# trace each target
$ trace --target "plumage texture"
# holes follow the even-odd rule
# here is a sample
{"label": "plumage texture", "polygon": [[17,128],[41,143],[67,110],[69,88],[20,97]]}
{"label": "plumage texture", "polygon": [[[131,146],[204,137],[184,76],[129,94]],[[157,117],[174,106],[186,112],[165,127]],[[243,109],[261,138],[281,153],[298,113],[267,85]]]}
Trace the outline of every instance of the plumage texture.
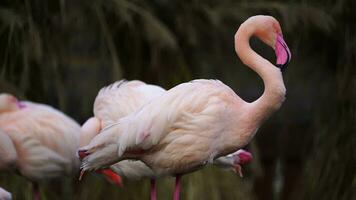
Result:
{"label": "plumage texture", "polygon": [[12,198],[12,197],[11,193],[7,192],[7,191],[0,187],[0,200],[11,200]]}
{"label": "plumage texture", "polygon": [[[139,159],[149,166],[156,174],[180,174],[193,171],[210,162],[217,157],[231,153],[249,143],[262,123],[274,112],[278,110],[285,98],[285,88],[281,72],[278,68],[252,50],[249,44],[250,37],[255,35],[274,49],[277,37],[282,34],[278,21],[269,16],[256,16],[250,18],[241,25],[235,36],[235,48],[238,55],[245,64],[259,74],[265,83],[265,90],[262,96],[252,103],[245,102],[235,94],[233,90],[221,82],[214,80],[197,80],[179,85],[169,90],[161,96],[154,99],[137,111],[121,119],[116,123],[107,127],[86,146],[80,149],[89,155],[82,161],[82,170],[91,170],[107,166],[121,160],[128,159]],[[290,61],[286,60],[283,64]]]}
{"label": "plumage texture", "polygon": [[[157,178],[158,176],[152,169],[142,162],[140,161],[127,160],[123,160],[109,167],[115,172],[121,176],[131,180],[138,180],[144,178],[151,178],[149,179]],[[230,169],[236,172],[236,167],[239,166],[241,167],[242,164],[247,164],[249,162],[243,163],[241,163],[239,156],[240,152],[247,152],[243,150],[239,150],[226,156],[223,156],[218,158],[213,161],[213,165],[223,169]],[[252,154],[251,156],[250,160],[251,158],[252,160]],[[238,172],[241,173],[242,175],[242,172]]]}
{"label": "plumage texture", "polygon": [[[220,145],[222,141],[218,141],[224,133],[228,131],[232,132],[226,125],[233,117],[224,116],[222,112],[230,112],[228,109],[231,105],[230,97],[244,105],[245,103],[229,88],[219,81],[211,80],[197,80],[192,82],[182,84],[170,90],[159,98],[159,100],[155,99],[138,111],[124,118],[120,119],[115,128],[123,128],[123,134],[120,138],[119,145],[119,154],[125,151],[131,151],[137,149],[150,149],[146,154],[151,154],[143,160],[146,163],[150,163],[154,160],[160,160],[159,166],[155,166],[155,173],[164,175],[172,174],[171,165],[183,172],[195,166],[202,166],[219,156],[216,150],[216,146]],[[230,151],[235,151],[235,145],[244,146],[245,144],[233,143]],[[240,127],[239,131],[243,132],[249,127]],[[210,141],[215,141],[211,148],[207,145]],[[99,134],[95,139],[101,140],[106,138],[102,138]],[[217,121],[223,122],[222,126],[217,126]],[[118,142],[118,137],[111,137]],[[239,134],[238,136],[242,137],[247,134]],[[150,148],[156,144],[157,148]],[[133,158],[136,155],[127,155]],[[198,157],[202,155],[206,156],[204,158]],[[193,160],[201,160],[196,163]],[[163,145],[165,148],[158,148]],[[113,129],[109,127],[107,130]]]}
{"label": "plumage texture", "polygon": [[[165,90],[158,86],[145,83],[137,80],[129,81],[121,80],[123,81],[118,81],[108,86],[101,89],[96,97],[93,110],[94,110],[94,117],[88,119],[86,123],[83,123],[80,142],[82,146],[86,145],[99,133],[101,129],[115,122],[119,119],[126,116],[140,108],[151,100],[163,94]],[[124,161],[111,166],[111,169],[120,175],[130,179],[136,180],[144,177],[153,178],[155,175],[150,168],[140,161]]]}
{"label": "plumage texture", "polygon": [[[43,179],[59,177],[65,175],[73,174],[79,167],[79,160],[76,155],[76,151],[79,145],[79,140],[80,126],[73,120],[59,111],[47,105],[30,102],[20,102],[22,107],[15,110],[0,112],[0,129],[12,142],[16,151],[15,167],[20,173],[29,179],[35,181]],[[7,155],[15,155],[12,152]],[[11,143],[6,144],[11,146]]]}
{"label": "plumage texture", "polygon": [[9,136],[0,130],[0,170],[10,170],[14,168],[16,164],[17,157],[17,153],[15,147],[15,146]]}
{"label": "plumage texture", "polygon": [[158,86],[145,83],[137,80],[131,81],[121,80],[123,81],[118,81],[100,90],[95,100],[94,105],[93,111],[96,118],[100,119],[101,123],[101,127],[105,127],[110,124],[114,123],[118,119],[128,115],[135,111],[148,102],[153,99],[163,94],[165,91],[164,89]]}
{"label": "plumage texture", "polygon": [[[127,81],[129,82],[119,81],[102,89],[101,89],[95,101],[94,108],[95,117],[90,118],[82,127],[81,142],[81,146],[89,143],[92,138],[99,133],[102,125],[101,119],[107,119],[104,123],[108,125],[112,122],[116,122],[117,120],[130,114],[137,110],[145,104],[158,96],[162,95],[165,91],[164,89],[154,85],[146,84],[140,81]],[[155,178],[158,176],[147,165],[140,161],[126,160],[109,166],[112,170],[121,176],[131,180],[137,180],[143,178]],[[230,166],[222,165],[218,161],[217,165],[222,167],[231,168],[235,165],[232,155],[224,159],[232,162]]]}
{"label": "plumage texture", "polygon": [[141,161],[133,160],[124,160],[110,166],[110,170],[111,169],[116,173],[125,178],[131,180],[139,180],[144,178],[148,178],[152,179],[157,178],[157,176],[154,172],[154,171],[149,168],[146,164]]}
{"label": "plumage texture", "polygon": [[95,100],[93,109],[94,113],[94,117],[90,118],[83,124],[80,136],[80,146],[87,145],[101,130],[109,125],[113,124],[116,120],[126,116],[131,113],[135,111],[151,100],[163,94],[165,91],[164,89],[158,86],[147,84],[141,81],[136,80],[132,81],[121,80],[101,89],[98,94]]}

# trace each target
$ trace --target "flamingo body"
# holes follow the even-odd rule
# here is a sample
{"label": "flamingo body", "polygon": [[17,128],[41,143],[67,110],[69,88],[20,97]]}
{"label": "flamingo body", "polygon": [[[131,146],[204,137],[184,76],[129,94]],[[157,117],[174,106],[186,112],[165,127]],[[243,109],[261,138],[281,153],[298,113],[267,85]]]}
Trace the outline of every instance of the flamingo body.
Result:
{"label": "flamingo body", "polygon": [[[140,110],[120,119],[114,127],[122,129],[123,134],[120,138],[113,134],[110,135],[112,141],[119,141],[118,145],[112,146],[121,156],[124,151],[128,151],[126,156],[133,159],[137,156],[129,152],[141,149],[145,151],[144,155],[139,159],[150,166],[155,166],[154,170],[159,176],[180,173],[186,173],[212,162],[216,158],[234,151],[247,144],[252,137],[246,133],[257,131],[247,124],[244,124],[236,130],[228,124],[236,117],[231,107],[233,100],[237,101],[242,112],[249,105],[240,99],[231,89],[219,81],[213,80],[198,80],[187,83],[183,83],[168,91],[159,98],[153,100],[140,109]],[[237,132],[238,142],[218,141],[216,139],[222,138],[222,134],[231,134]],[[220,146],[225,146],[230,145],[224,152],[219,153],[216,149]],[[100,159],[107,161],[113,157],[107,154],[105,155],[100,155]],[[102,138],[100,133],[92,142],[106,138]],[[103,131],[112,129],[110,127]]]}
{"label": "flamingo body", "polygon": [[[163,94],[166,91],[161,87],[144,83],[140,81],[120,81],[105,87],[101,90],[96,98],[94,105],[94,113],[95,117],[90,118],[82,127],[81,141],[81,145],[88,144],[92,138],[100,132],[101,126],[106,126],[117,121],[118,119],[122,118],[139,109],[146,103],[148,103],[153,99]],[[143,178],[149,178],[153,179],[159,176],[149,167],[141,161],[125,160],[109,166],[111,169],[121,176],[131,180],[137,180]],[[218,161],[212,163],[222,167],[234,168],[240,164],[239,159],[240,152],[244,151],[242,150],[235,153],[236,157],[231,155],[221,159],[230,162],[223,165]],[[107,119],[104,121],[100,119]],[[251,154],[248,155],[252,158]]]}
{"label": "flamingo body", "polygon": [[76,150],[78,147],[80,126],[73,120],[59,111],[47,105],[23,101],[18,101],[14,96],[7,94],[0,94],[0,170],[15,170],[28,179],[32,181],[33,185],[33,199],[40,200],[39,186],[37,182],[43,180],[50,179],[72,174],[76,172],[79,166],[79,160],[76,155]]}
{"label": "flamingo body", "polygon": [[[62,113],[49,106],[30,102],[21,102],[22,107],[14,111],[4,112],[0,113],[0,129],[6,134],[13,144],[12,152],[7,155],[13,155],[11,161],[16,163],[16,167],[22,175],[32,180],[38,180],[57,177],[74,173],[79,166],[79,161],[75,153],[78,146],[80,127],[76,122]],[[13,153],[14,148],[17,154]],[[12,145],[8,141],[7,145]]]}
{"label": "flamingo body", "polygon": [[[102,127],[105,127],[115,122],[119,119],[135,111],[152,99],[162,94],[166,91],[158,86],[147,84],[143,82],[135,80],[133,81],[129,81],[121,80],[123,81],[118,81],[100,90],[94,102],[94,117],[92,117],[85,122],[82,127],[80,142],[82,146],[86,145],[101,131]],[[137,179],[140,177],[154,177],[153,172],[145,164],[140,161],[124,161],[126,162],[116,164],[110,168],[120,175],[130,179]],[[112,173],[109,173],[110,177],[106,172],[106,178],[110,180],[114,177]],[[80,157],[86,156],[79,153]]]}

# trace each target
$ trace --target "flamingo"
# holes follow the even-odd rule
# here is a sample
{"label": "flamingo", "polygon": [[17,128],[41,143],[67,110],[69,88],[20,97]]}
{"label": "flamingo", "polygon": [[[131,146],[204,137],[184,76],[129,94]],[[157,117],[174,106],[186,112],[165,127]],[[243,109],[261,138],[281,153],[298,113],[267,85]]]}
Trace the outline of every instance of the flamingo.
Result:
{"label": "flamingo", "polygon": [[0,200],[11,200],[12,198],[12,197],[11,193],[8,192],[4,189],[0,187]]}
{"label": "flamingo", "polygon": [[33,183],[33,195],[34,199],[40,199],[38,181],[74,174],[79,168],[80,162],[76,155],[76,151],[78,147],[80,127],[76,122],[61,112],[47,105],[35,103],[27,101],[18,101],[17,98],[9,94],[0,94],[0,151],[0,170],[13,170],[18,172]]}
{"label": "flamingo", "polygon": [[[131,81],[121,80],[101,89],[95,99],[93,111],[95,116],[90,118],[83,124],[80,136],[80,147],[87,145],[100,131],[103,128],[117,121],[116,120],[128,115],[133,112],[154,98],[163,94],[166,90],[158,86],[144,83],[144,82],[136,80]],[[112,167],[109,169],[105,169],[101,171],[111,175],[106,175],[107,179],[113,182],[122,185],[120,176],[124,176],[130,179],[135,179],[135,177],[123,172],[120,167],[130,168],[130,172],[134,171],[136,176],[145,177],[150,177],[154,183],[154,174],[151,174],[152,170],[140,161],[123,162]],[[153,200],[156,193],[153,189],[151,193]],[[84,156],[79,153],[79,157]],[[111,169],[119,173],[114,173]]]}
{"label": "flamingo", "polygon": [[[94,102],[94,117],[87,120],[82,127],[80,143],[80,146],[87,145],[94,136],[98,134],[103,127],[107,126],[137,110],[145,104],[166,92],[166,90],[158,86],[144,83],[144,82],[135,80],[131,81],[121,80],[123,81],[118,81],[100,90]],[[123,177],[132,180],[137,180],[143,178],[151,178],[151,199],[156,199],[156,184],[155,180],[157,177],[153,170],[141,161],[125,160],[110,166],[110,170],[104,170],[112,174],[113,174],[111,170]],[[242,177],[241,164],[247,164],[252,159],[252,155],[248,152],[243,150],[239,150],[229,156],[218,158],[214,164],[223,168],[231,168]],[[107,178],[114,183],[116,178]]]}
{"label": "flamingo", "polygon": [[[288,47],[283,38],[279,22],[271,16],[253,16],[242,23],[235,35],[235,49],[242,62],[257,73],[262,78],[265,88],[261,97],[251,103],[243,100],[229,87],[218,80],[206,80],[202,79],[180,84],[169,90],[159,97],[154,99],[135,112],[118,120],[118,122],[104,128],[87,146],[81,148],[77,151],[85,156],[82,161],[81,171],[89,171],[105,167],[122,160],[129,159],[141,160],[153,170],[157,175],[166,175],[173,174],[177,177],[173,196],[174,200],[180,199],[181,181],[181,175],[197,170],[218,157],[231,153],[241,148],[250,142],[264,121],[280,108],[285,99],[286,90],[281,72],[290,61],[291,55]],[[274,49],[277,57],[276,66],[252,50],[249,44],[250,36],[255,36]]]}
{"label": "flamingo", "polygon": [[[146,103],[157,96],[162,94],[166,91],[159,86],[147,84],[141,81],[136,80],[132,81],[121,80],[101,89],[98,94],[95,100],[93,109],[94,113],[94,117],[89,118],[82,126],[80,137],[80,145],[81,147],[89,144],[90,140],[98,134],[102,128],[129,114],[133,112]],[[98,172],[103,173],[108,181],[118,185],[122,184],[120,176],[115,173],[110,169],[103,169]],[[145,166],[141,161],[137,161],[134,163],[129,163],[127,166],[138,172],[141,168],[141,164]],[[150,171],[148,167],[146,166],[146,171]],[[80,153],[78,157],[82,157]]]}
{"label": "flamingo", "polygon": [[[263,80],[265,89],[261,97],[251,103],[243,100],[230,88],[218,80],[206,80],[202,79],[180,84],[146,104],[138,110],[125,117],[120,119],[112,125],[106,127],[86,146],[81,148],[77,151],[85,156],[82,161],[81,171],[89,171],[105,167],[122,160],[129,159],[141,160],[159,175],[175,174],[176,181],[173,199],[176,200],[180,198],[181,182],[181,175],[198,169],[217,158],[235,151],[248,144],[264,121],[280,108],[285,98],[286,91],[281,72],[290,61],[291,55],[288,47],[283,38],[279,22],[271,16],[254,16],[246,20],[239,28],[235,36],[235,49],[242,62],[256,72]],[[275,50],[277,61],[275,66],[251,49],[249,42],[250,36],[255,36]]]}

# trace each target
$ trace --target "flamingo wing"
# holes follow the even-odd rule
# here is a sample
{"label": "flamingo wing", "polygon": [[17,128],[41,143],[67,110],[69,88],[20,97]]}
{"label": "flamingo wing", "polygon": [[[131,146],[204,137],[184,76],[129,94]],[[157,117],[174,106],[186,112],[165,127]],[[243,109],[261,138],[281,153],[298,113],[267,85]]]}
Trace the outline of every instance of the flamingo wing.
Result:
{"label": "flamingo wing", "polygon": [[94,105],[94,115],[102,121],[102,127],[105,127],[110,124],[116,122],[116,120],[126,116],[130,114],[135,111],[143,105],[147,103],[152,99],[164,93],[165,91],[164,89],[158,86],[150,85],[140,81],[129,81],[121,80],[123,81],[118,81],[108,86],[101,89],[98,94],[95,100]]}
{"label": "flamingo wing", "polygon": [[141,161],[128,160],[124,160],[110,166],[110,170],[111,169],[116,173],[130,180],[138,180],[142,178],[156,178],[155,174],[151,168],[150,168],[145,164]]}
{"label": "flamingo wing", "polygon": [[17,138],[15,142],[19,144],[17,150],[18,150],[19,158],[17,163],[19,171],[25,176],[33,180],[45,179],[58,177],[64,175],[68,175],[73,172],[72,163],[71,158],[66,157],[51,149],[43,145],[41,141],[36,138],[26,134],[15,132],[10,133]]}
{"label": "flamingo wing", "polygon": [[67,116],[51,107],[46,105],[29,102],[22,102],[25,108],[14,112],[10,112],[0,115],[0,127],[11,139],[14,143],[18,154],[20,167],[25,166],[23,172],[29,176],[31,171],[35,174],[34,177],[39,177],[40,171],[51,172],[53,173],[42,173],[42,176],[56,176],[60,173],[68,174],[68,172],[73,171],[79,166],[79,160],[76,156],[76,150],[78,146],[79,139],[80,127],[76,122]]}
{"label": "flamingo wing", "polygon": [[227,107],[225,102],[221,100],[221,89],[227,89],[220,81],[206,80],[202,80],[181,84],[170,90],[159,98],[150,102],[138,111],[120,120],[114,125],[103,130],[104,132],[117,125],[121,132],[118,138],[118,151],[120,157],[126,150],[139,149],[148,149],[162,141],[164,139],[166,143],[172,143],[174,139],[180,143],[185,143],[193,139],[197,139],[201,137],[206,138],[217,137],[217,135],[208,135],[219,131],[212,131],[222,127],[214,126],[214,122],[220,118],[219,114]]}
{"label": "flamingo wing", "polygon": [[14,143],[13,143],[11,139],[8,135],[1,131],[0,132],[0,170],[7,169],[11,169],[15,166],[17,159],[17,154]]}

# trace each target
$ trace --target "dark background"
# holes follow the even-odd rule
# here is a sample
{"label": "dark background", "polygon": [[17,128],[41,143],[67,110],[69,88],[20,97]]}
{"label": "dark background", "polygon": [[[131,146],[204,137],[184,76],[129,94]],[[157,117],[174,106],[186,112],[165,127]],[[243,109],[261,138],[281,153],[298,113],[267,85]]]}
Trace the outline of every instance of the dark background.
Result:
{"label": "dark background", "polygon": [[[285,39],[292,52],[292,61],[284,74],[287,91],[287,99],[280,110],[262,126],[251,144],[247,147],[254,155],[254,161],[245,168],[245,176],[242,180],[235,174],[212,167],[184,176],[183,181],[183,199],[261,199],[265,200],[294,199],[356,199],[356,9],[354,0],[325,1],[315,0],[263,1],[211,0],[203,1],[155,0],[147,1],[131,0],[0,0],[0,92],[12,93],[23,99],[49,104],[61,110],[81,123],[92,115],[92,105],[99,88],[122,78],[130,80],[137,79],[169,89],[177,84],[197,78],[218,79],[233,88],[238,95],[247,101],[253,101],[262,94],[263,84],[258,75],[243,65],[234,52],[233,37],[240,24],[250,16],[258,14],[273,15],[281,24]],[[80,184],[75,177],[40,184],[43,189],[41,194],[44,199],[149,199],[149,181],[127,182],[125,188],[118,188],[107,183],[100,176],[88,175]],[[0,177],[0,186],[12,192],[15,199],[31,199],[30,183],[20,176],[1,172]],[[159,199],[170,199],[173,187],[173,178],[165,178],[158,181]],[[275,58],[273,50],[253,38],[250,43],[256,51],[273,62]]]}

